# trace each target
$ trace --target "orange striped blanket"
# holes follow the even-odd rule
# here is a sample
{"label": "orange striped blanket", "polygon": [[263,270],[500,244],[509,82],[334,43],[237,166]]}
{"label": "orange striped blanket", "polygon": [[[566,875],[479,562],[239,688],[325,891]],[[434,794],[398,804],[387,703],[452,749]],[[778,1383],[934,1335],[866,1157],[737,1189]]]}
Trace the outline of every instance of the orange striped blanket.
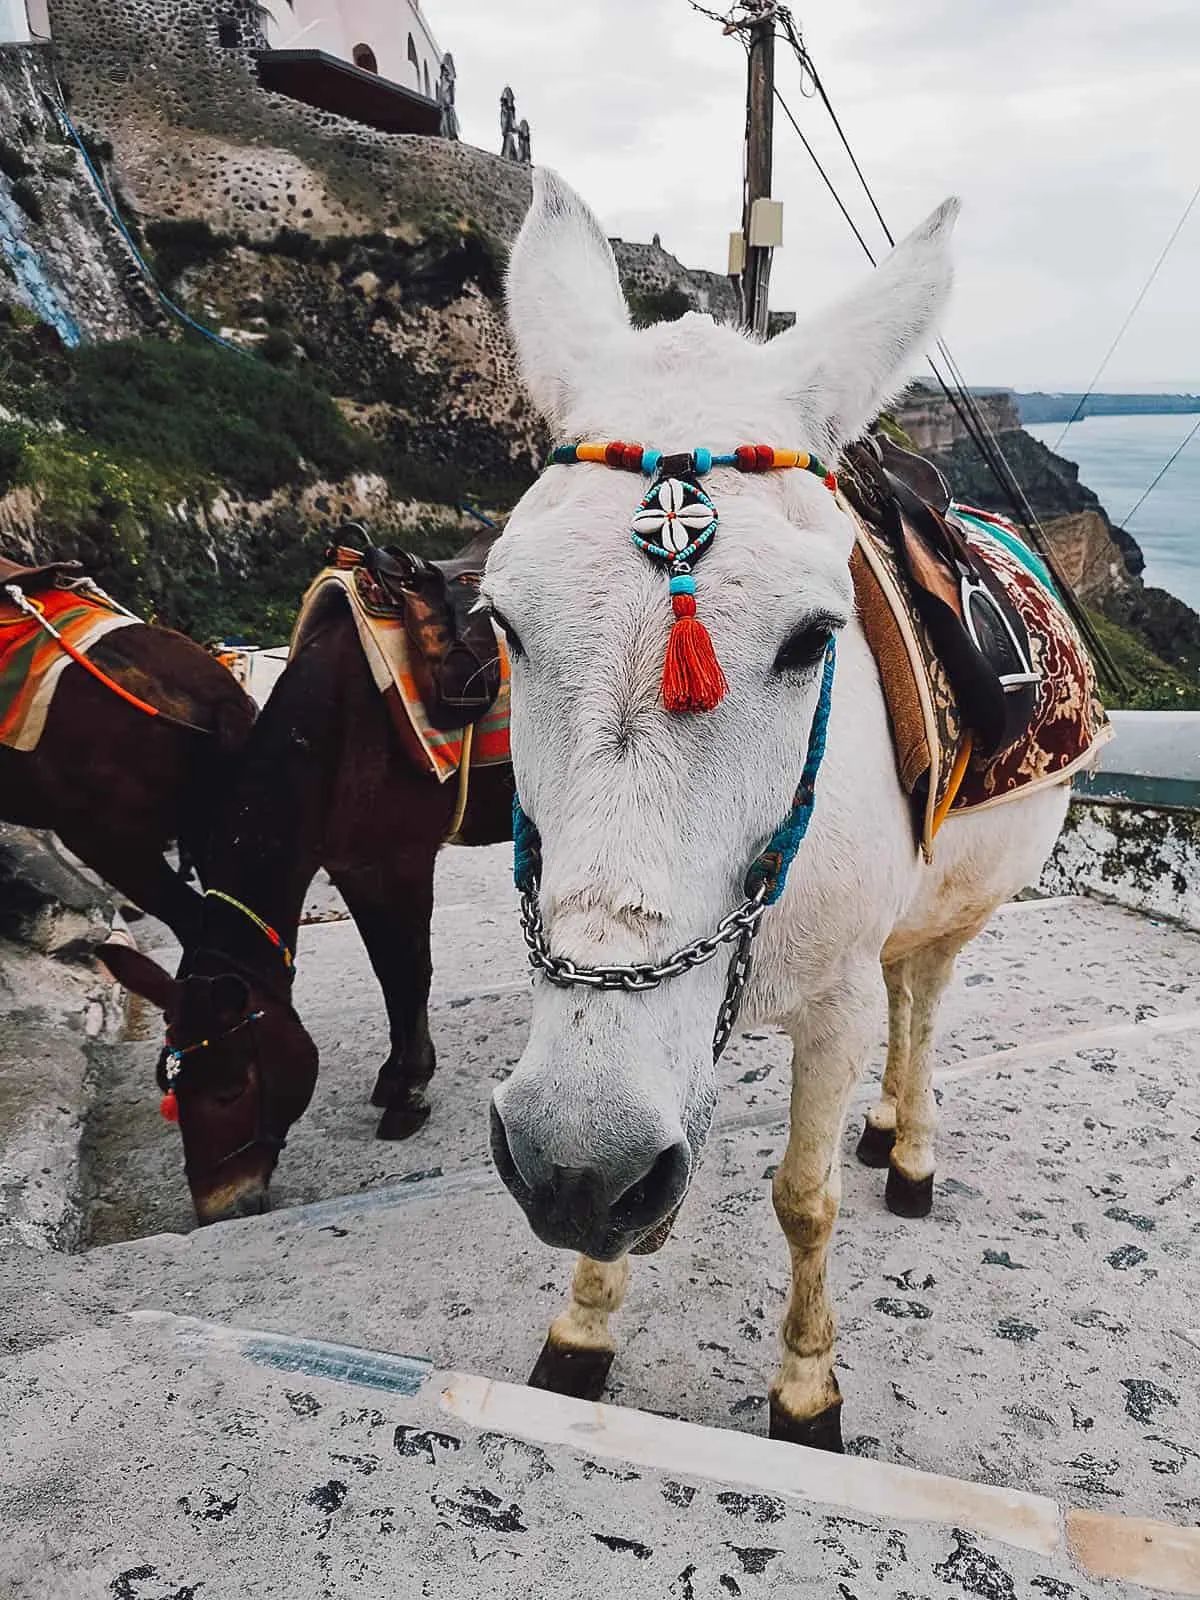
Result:
{"label": "orange striped blanket", "polygon": [[[61,646],[0,589],[0,744],[25,753],[37,749],[62,672],[73,663]],[[137,624],[137,619],[119,612],[92,591],[86,580],[69,581],[27,597],[76,651],[86,654],[99,640],[115,630]]]}
{"label": "orange striped blanket", "polygon": [[[464,730],[441,730],[431,727],[409,665],[410,644],[402,617],[384,614],[366,604],[356,580],[359,570],[330,567],[322,571],[306,591],[291,641],[292,655],[301,647],[314,623],[323,616],[327,605],[346,602],[355,621],[360,642],[375,683],[387,702],[401,741],[418,766],[442,783],[457,773],[462,760]],[[475,724],[471,752],[471,767],[485,767],[509,763],[509,662],[502,642],[498,640],[502,677],[500,693],[490,711]]]}

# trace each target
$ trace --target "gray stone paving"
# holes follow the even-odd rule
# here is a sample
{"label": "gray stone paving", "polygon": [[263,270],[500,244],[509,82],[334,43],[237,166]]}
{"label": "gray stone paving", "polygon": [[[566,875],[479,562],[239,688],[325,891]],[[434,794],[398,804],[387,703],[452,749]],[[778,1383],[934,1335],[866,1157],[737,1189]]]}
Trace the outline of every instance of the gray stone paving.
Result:
{"label": "gray stone paving", "polygon": [[[758,1511],[734,1490],[642,1472],[631,1477],[560,1448],[535,1472],[530,1448],[434,1419],[430,1394],[405,1402],[267,1378],[222,1352],[190,1356],[122,1313],[148,1309],[430,1358],[436,1367],[522,1382],[566,1288],[571,1262],[539,1245],[487,1166],[483,1114],[493,1078],[516,1058],[528,1014],[504,851],[448,854],[439,884],[432,1023],[440,1057],[432,1122],[407,1145],[378,1145],[366,1096],[384,1048],[383,1008],[351,925],[330,922],[302,933],[299,1004],[323,1051],[322,1084],[280,1168],[273,1216],[192,1233],[175,1134],[158,1120],[150,1075],[156,1042],[121,1046],[104,1064],[97,1234],[158,1233],[37,1265],[0,1254],[0,1348],[10,1352],[0,1425],[11,1446],[0,1488],[0,1547],[48,1551],[20,1559],[16,1573],[78,1571],[76,1593],[165,1600],[192,1593],[421,1595],[547,1592],[711,1596],[798,1591],[844,1598],[1090,1595],[1136,1592],[947,1528],[848,1517],[793,1502]],[[1191,1014],[1200,1015],[1198,937],[1091,901],[1008,907],[965,957],[944,1010],[939,1183],[933,1217],[913,1224],[889,1216],[879,1174],[856,1166],[847,1130],[844,1210],[831,1257],[847,1440],[855,1454],[1047,1495],[1069,1505],[1195,1524],[1200,1501],[1200,1319],[1191,1295],[1199,1229],[1200,1094]],[[787,1268],[768,1183],[786,1125],[786,1050],[777,1034],[742,1039],[726,1056],[720,1121],[674,1236],[661,1255],[637,1261],[608,1396],[616,1405],[761,1435]],[[229,1590],[214,1575],[244,1567],[254,1584]],[[454,1443],[397,1444],[440,1428]]]}
{"label": "gray stone paving", "polygon": [[[843,1515],[787,1499],[635,1467],[466,1428],[437,1409],[436,1384],[415,1398],[380,1395],[315,1378],[269,1374],[219,1350],[181,1364],[181,1343],[166,1330],[117,1323],[103,1333],[39,1351],[0,1384],[0,1408],[11,1394],[39,1407],[47,1427],[0,1441],[0,1518],[21,1530],[0,1556],[0,1590],[8,1600],[110,1596],[154,1600],[211,1594],[234,1597],[410,1597],[667,1596],[698,1600],[794,1593],[848,1600],[945,1600],[949,1596],[1107,1596],[1121,1593],[1117,1584],[1082,1581],[1061,1553],[1043,1557],[951,1528],[889,1526],[883,1519]],[[120,1419],[104,1396],[121,1395]],[[58,1441],[70,1432],[69,1459]]]}

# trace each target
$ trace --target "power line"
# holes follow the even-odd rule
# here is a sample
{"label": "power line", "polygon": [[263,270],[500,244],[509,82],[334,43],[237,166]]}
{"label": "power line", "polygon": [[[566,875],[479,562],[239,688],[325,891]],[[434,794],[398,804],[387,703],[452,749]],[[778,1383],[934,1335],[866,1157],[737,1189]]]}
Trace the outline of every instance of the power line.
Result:
{"label": "power line", "polygon": [[1056,453],[1070,427],[1080,416],[1086,404],[1156,278],[1170,251],[1183,229],[1200,195],[1200,183],[1198,183],[1179,220],[1156,261],[1152,270],[1109,347],[1100,365],[1052,447]]}
{"label": "power line", "polygon": [[[1123,691],[1123,677],[1058,565],[1046,535],[1015,472],[964,379],[944,340],[939,339],[937,347],[954,381],[953,391],[932,357],[928,358],[931,370],[999,488],[1054,577],[1073,620],[1113,684]],[[894,238],[788,9],[780,6],[777,13],[803,73],[807,75],[830,116],[844,150],[889,244],[895,246]],[[876,260],[802,132],[801,140],[872,265]],[[784,105],[785,112],[798,133],[797,122]]]}
{"label": "power line", "polygon": [[803,146],[833,199],[872,266],[877,264],[875,257],[844,203],[810,143],[780,92],[776,86],[775,97],[789,122],[799,137]]}
{"label": "power line", "polygon": [[1200,417],[1180,444],[1162,467],[1119,526],[1126,528],[1133,517],[1195,436],[1200,432]]}

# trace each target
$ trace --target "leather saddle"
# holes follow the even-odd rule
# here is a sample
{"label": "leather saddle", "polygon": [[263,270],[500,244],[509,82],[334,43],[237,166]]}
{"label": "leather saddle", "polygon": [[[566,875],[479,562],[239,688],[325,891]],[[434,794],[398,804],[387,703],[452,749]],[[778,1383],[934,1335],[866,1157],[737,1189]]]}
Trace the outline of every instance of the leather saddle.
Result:
{"label": "leather saddle", "polygon": [[476,722],[490,710],[501,688],[501,667],[497,640],[489,615],[476,610],[486,556],[500,529],[484,531],[453,558],[434,562],[395,547],[380,547],[368,542],[360,564],[394,614],[402,615],[410,647],[410,666],[430,724],[440,730],[458,729]]}
{"label": "leather saddle", "polygon": [[28,593],[55,586],[59,578],[76,579],[82,575],[83,569],[82,564],[76,561],[51,562],[38,566],[21,565],[0,555],[0,586],[15,583]]}
{"label": "leather saddle", "polygon": [[975,754],[984,759],[1012,745],[1027,730],[1036,707],[1041,674],[1033,666],[1028,632],[997,577],[949,516],[951,493],[937,468],[878,433],[848,448],[844,458],[850,470],[841,481],[856,510],[886,535],[908,579],[913,605],[923,620],[953,688],[964,724],[971,730]]}

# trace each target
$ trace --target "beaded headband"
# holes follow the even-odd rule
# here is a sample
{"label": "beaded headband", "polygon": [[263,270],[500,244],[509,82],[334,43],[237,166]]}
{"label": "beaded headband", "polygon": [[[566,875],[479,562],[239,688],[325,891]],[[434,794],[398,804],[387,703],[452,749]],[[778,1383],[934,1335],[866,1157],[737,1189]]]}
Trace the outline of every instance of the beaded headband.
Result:
{"label": "beaded headband", "polygon": [[633,545],[650,559],[667,568],[674,617],[663,669],[662,693],[665,709],[678,714],[713,710],[727,692],[727,684],[708,631],[696,615],[694,565],[714,542],[720,513],[696,480],[717,467],[730,467],[749,474],[795,467],[821,477],[830,492],[837,491],[837,476],[811,453],[747,444],[723,454],[702,448],[671,455],[636,444],[613,441],[558,446],[551,454],[549,465],[592,463],[643,474],[653,480],[633,519],[631,534]]}

